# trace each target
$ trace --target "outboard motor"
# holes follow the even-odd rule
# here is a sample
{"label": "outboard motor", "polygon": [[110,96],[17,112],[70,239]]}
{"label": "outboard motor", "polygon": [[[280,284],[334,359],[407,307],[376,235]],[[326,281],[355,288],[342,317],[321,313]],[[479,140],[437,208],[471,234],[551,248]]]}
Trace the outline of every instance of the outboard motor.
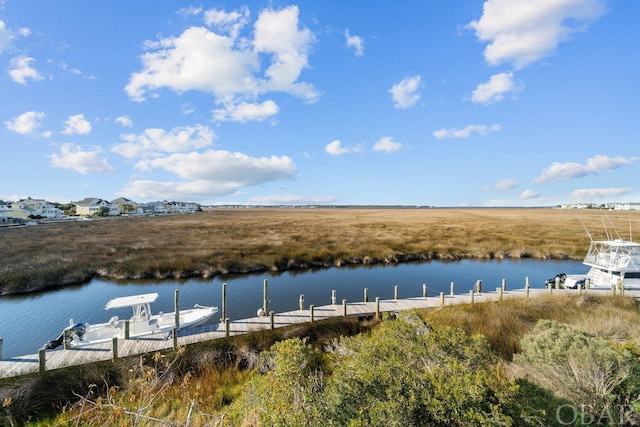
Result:
{"label": "outboard motor", "polygon": [[76,335],[80,338],[82,338],[86,332],[85,325],[81,323],[76,323],[65,328],[58,338],[49,341],[42,347],[45,349],[54,349],[58,347],[64,343],[65,335],[70,338]]}

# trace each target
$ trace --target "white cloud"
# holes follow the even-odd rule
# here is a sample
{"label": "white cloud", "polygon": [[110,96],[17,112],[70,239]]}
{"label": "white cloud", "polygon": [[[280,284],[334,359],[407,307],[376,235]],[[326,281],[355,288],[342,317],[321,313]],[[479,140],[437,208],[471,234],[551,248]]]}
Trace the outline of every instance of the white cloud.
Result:
{"label": "white cloud", "polygon": [[23,85],[27,85],[27,80],[29,79],[37,81],[39,80],[43,80],[44,78],[38,71],[30,65],[36,60],[32,57],[21,56],[10,59],[10,67],[8,73],[13,81]]}
{"label": "white cloud", "polygon": [[194,152],[182,154],[173,154],[169,156],[146,161],[146,167],[162,169],[175,174],[180,177],[181,181],[162,182],[147,180],[134,181],[120,193],[127,196],[144,198],[191,197],[205,198],[230,194],[245,186],[253,186],[273,181],[291,178],[297,169],[294,163],[288,156],[276,156],[257,158],[240,153],[234,153],[226,151],[208,150],[202,153]]}
{"label": "white cloud", "polygon": [[392,137],[383,137],[377,142],[376,142],[373,149],[376,151],[394,152],[399,150],[403,147],[401,143],[394,142]]}
{"label": "white cloud", "polygon": [[502,100],[507,93],[520,91],[525,86],[521,83],[518,85],[514,84],[513,73],[500,73],[491,76],[489,81],[485,83],[479,84],[472,94],[472,101],[476,103],[490,104]]}
{"label": "white cloud", "polygon": [[236,39],[239,35],[241,31],[249,22],[250,12],[248,7],[244,6],[239,9],[241,10],[233,11],[228,13],[222,10],[213,9],[205,11],[204,16],[205,24],[216,29],[221,33],[229,35],[232,39]]}
{"label": "white cloud", "polygon": [[520,196],[521,200],[528,200],[532,199],[537,198],[539,197],[539,193],[529,189],[527,189],[523,191]]}
{"label": "white cloud", "polygon": [[343,154],[347,154],[351,151],[347,148],[342,147],[341,142],[338,140],[334,140],[325,146],[325,151],[329,154],[333,156],[338,156]]}
{"label": "white cloud", "polygon": [[573,199],[583,200],[587,200],[605,197],[611,197],[620,196],[632,193],[633,189],[628,187],[623,188],[602,188],[580,189],[573,191],[571,195]]}
{"label": "white cloud", "polygon": [[233,121],[237,122],[258,121],[263,121],[278,114],[279,108],[275,102],[271,100],[268,100],[262,103],[245,103],[245,102],[229,106],[225,108],[213,110],[213,118],[217,121]]}
{"label": "white cloud", "polygon": [[509,178],[496,182],[492,187],[492,189],[503,191],[507,191],[512,189],[516,187],[518,182],[514,179]]}
{"label": "white cloud", "polygon": [[7,128],[8,129],[19,134],[28,135],[33,134],[41,125],[42,120],[44,120],[46,116],[43,112],[30,111],[22,114],[17,117],[12,121],[6,121],[4,122]]}
{"label": "white cloud", "polygon": [[348,47],[352,47],[355,51],[356,58],[364,55],[364,43],[362,39],[358,36],[354,36],[350,35],[349,29],[345,30],[346,43]]}
{"label": "white cloud", "polygon": [[[298,27],[298,7],[290,6],[279,10],[267,9],[261,11],[254,25],[253,40],[239,37],[239,32],[248,22],[249,11],[245,8],[229,13],[212,10],[204,12],[206,22],[215,27],[218,33],[203,27],[190,27],[177,37],[168,37],[155,42],[145,42],[147,51],[141,57],[143,69],[131,75],[125,90],[132,99],[140,101],[145,99],[147,92],[167,88],[179,93],[191,90],[203,91],[213,95],[216,103],[224,105],[227,111],[235,111],[234,105],[253,104],[267,106],[256,102],[257,97],[269,92],[281,92],[291,94],[312,102],[318,98],[319,94],[312,85],[298,80],[302,70],[308,66],[307,56],[314,36],[308,29]],[[266,69],[262,70],[262,64],[266,64]]]}
{"label": "white cloud", "polygon": [[133,127],[133,122],[128,115],[124,115],[116,118],[115,121],[117,123],[124,127],[128,127],[129,128]]}
{"label": "white cloud", "polygon": [[634,157],[626,158],[618,156],[613,158],[605,155],[597,155],[587,160],[586,164],[581,164],[574,162],[568,162],[564,163],[554,162],[542,171],[541,175],[536,178],[533,182],[542,183],[556,179],[568,180],[585,176],[589,174],[600,174],[623,166],[636,164],[640,161],[640,157]]}
{"label": "white cloud", "polygon": [[92,126],[90,122],[85,119],[83,114],[78,114],[69,117],[65,123],[65,127],[62,133],[66,135],[87,135],[91,132]]}
{"label": "white cloud", "polygon": [[343,147],[341,141],[335,140],[325,145],[325,152],[333,156],[339,156],[344,154],[353,153],[359,153],[363,151],[362,147],[359,145],[347,148],[348,147]]}
{"label": "white cloud", "polygon": [[339,198],[335,196],[314,197],[312,196],[304,196],[288,194],[277,194],[275,195],[252,197],[251,199],[253,203],[263,205],[318,205],[334,203]]}
{"label": "white cloud", "polygon": [[196,16],[200,15],[203,11],[203,10],[202,6],[198,7],[194,6],[186,6],[188,7],[183,7],[179,9],[176,13],[184,18],[187,18],[192,16]]}
{"label": "white cloud", "polygon": [[110,173],[115,170],[110,166],[105,159],[100,157],[101,149],[97,148],[86,150],[81,147],[71,143],[66,143],[61,146],[59,152],[49,155],[50,163],[53,167],[72,170],[82,174],[95,173]]}
{"label": "white cloud", "polygon": [[215,135],[212,129],[198,124],[197,126],[177,127],[167,131],[163,129],[155,128],[145,129],[141,134],[125,134],[120,136],[124,142],[114,145],[112,151],[126,158],[141,158],[156,157],[166,153],[174,153],[187,151],[211,146]]}
{"label": "white cloud", "polygon": [[491,126],[483,125],[469,125],[462,129],[453,128],[449,129],[441,129],[433,132],[434,137],[438,139],[455,138],[468,138],[472,133],[476,132],[481,135],[486,135],[490,132],[499,130],[501,126],[495,124]]}
{"label": "white cloud", "polygon": [[488,44],[484,52],[485,60],[491,65],[497,65],[507,62],[513,63],[516,69],[520,69],[555,52],[558,44],[568,40],[575,33],[585,31],[591,23],[598,19],[605,12],[605,0],[487,0],[484,4],[481,18],[468,24],[469,28],[473,29],[478,39]]}
{"label": "white cloud", "polygon": [[421,96],[419,92],[421,85],[421,75],[417,75],[412,77],[403,79],[398,83],[392,86],[392,87],[389,91],[394,102],[394,107],[400,109],[408,108],[416,104],[419,100]]}
{"label": "white cloud", "polygon": [[[0,54],[7,50],[11,47],[12,43],[16,38],[18,36],[26,37],[30,35],[30,30],[27,28],[20,28],[17,32],[9,29],[4,21],[0,20]],[[0,1],[0,9],[2,9],[2,4]]]}

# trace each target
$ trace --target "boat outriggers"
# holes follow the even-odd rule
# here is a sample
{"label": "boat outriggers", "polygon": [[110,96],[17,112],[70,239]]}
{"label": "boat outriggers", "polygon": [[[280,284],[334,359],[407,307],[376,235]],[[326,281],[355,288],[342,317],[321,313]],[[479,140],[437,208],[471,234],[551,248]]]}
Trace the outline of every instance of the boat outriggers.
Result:
{"label": "boat outriggers", "polygon": [[109,341],[115,337],[124,339],[128,333],[128,338],[136,338],[156,334],[169,332],[176,328],[199,326],[208,323],[218,311],[218,307],[210,307],[197,305],[192,309],[178,311],[178,317],[175,312],[152,314],[150,305],[158,298],[158,293],[151,293],[111,299],[105,306],[105,310],[130,307],[133,313],[130,319],[126,320],[121,319],[117,316],[113,316],[108,322],[96,324],[82,323],[74,323],[72,319],[69,326],[65,328],[57,339],[49,341],[44,345],[44,349],[54,349],[64,344],[66,348],[71,348]]}
{"label": "boat outriggers", "polygon": [[604,240],[592,240],[583,264],[589,267],[587,274],[567,274],[561,273],[546,281],[546,286],[558,286],[564,288],[574,288],[611,289],[640,289],[640,243],[622,239],[619,235],[615,239],[611,238]]}

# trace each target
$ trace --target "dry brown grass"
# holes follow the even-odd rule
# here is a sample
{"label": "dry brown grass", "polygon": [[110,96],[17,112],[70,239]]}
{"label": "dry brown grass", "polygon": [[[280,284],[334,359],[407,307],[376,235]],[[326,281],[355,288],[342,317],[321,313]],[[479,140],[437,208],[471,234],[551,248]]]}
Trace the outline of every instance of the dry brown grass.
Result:
{"label": "dry brown grass", "polygon": [[[511,257],[558,258],[582,258],[587,248],[588,239],[579,217],[596,237],[604,237],[604,212],[595,210],[507,209],[327,209],[222,209],[190,215],[135,218],[123,218],[49,224],[32,227],[0,229],[0,247],[4,248],[0,266],[0,294],[36,290],[46,286],[82,282],[96,276],[127,279],[201,276],[208,277],[221,273],[328,266],[351,263],[399,262],[419,259]],[[636,212],[606,212],[620,233],[627,236],[630,228],[640,234],[640,214]]]}

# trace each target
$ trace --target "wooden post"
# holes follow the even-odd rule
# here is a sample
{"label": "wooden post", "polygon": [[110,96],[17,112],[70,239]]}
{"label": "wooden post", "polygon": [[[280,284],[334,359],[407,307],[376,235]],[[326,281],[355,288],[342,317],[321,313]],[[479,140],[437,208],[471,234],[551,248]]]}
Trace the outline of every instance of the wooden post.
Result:
{"label": "wooden post", "polygon": [[115,335],[112,339],[112,360],[115,361],[117,360],[118,356],[118,340],[116,336]]}
{"label": "wooden post", "polygon": [[269,312],[268,307],[268,280],[264,278],[263,291],[263,313],[265,313],[265,315]]}
{"label": "wooden post", "polygon": [[173,350],[176,351],[178,350],[178,330],[177,328],[173,328],[172,332]]}
{"label": "wooden post", "polygon": [[229,338],[230,334],[229,327],[229,318],[225,318],[225,337],[228,338]]}
{"label": "wooden post", "polygon": [[378,297],[375,298],[376,308],[376,319],[379,320],[380,320],[380,298]]}
{"label": "wooden post", "polygon": [[2,355],[3,341],[3,337],[0,337],[0,360],[2,360]]}
{"label": "wooden post", "polygon": [[616,294],[616,289],[614,284],[611,284],[611,293],[614,297]]}
{"label": "wooden post", "polygon": [[175,291],[174,301],[175,317],[175,326],[178,330],[180,327],[179,306],[179,291],[177,288]]}
{"label": "wooden post", "polygon": [[422,285],[423,289],[423,298],[427,298],[427,284],[425,283]]}
{"label": "wooden post", "polygon": [[529,286],[526,286],[525,288],[526,298],[528,299],[530,296],[530,290]]}
{"label": "wooden post", "polygon": [[561,278],[557,277],[555,279],[555,287],[556,289],[560,289],[560,279]]}
{"label": "wooden post", "polygon": [[470,302],[473,306],[474,302],[474,291],[473,289],[469,291],[470,295]]}
{"label": "wooden post", "polygon": [[66,350],[70,349],[70,347],[69,345],[72,337],[69,336],[70,331],[65,328],[63,331],[63,348]]}
{"label": "wooden post", "polygon": [[529,276],[526,276],[525,279],[525,286],[526,288],[530,287],[530,281]]}
{"label": "wooden post", "polygon": [[222,286],[222,309],[221,318],[223,319],[227,318],[227,283],[223,283]]}
{"label": "wooden post", "polygon": [[364,288],[364,291],[363,302],[367,303],[368,301],[368,288]]}
{"label": "wooden post", "polygon": [[625,290],[625,288],[624,283],[621,283],[620,286],[620,290],[621,296],[624,296]]}
{"label": "wooden post", "polygon": [[477,291],[480,295],[482,292],[482,280],[478,279],[480,280],[477,280]]}
{"label": "wooden post", "polygon": [[310,306],[310,323],[314,323],[314,306],[312,303]]}
{"label": "wooden post", "polygon": [[399,287],[400,286],[396,285],[394,287],[394,299],[397,300],[399,299]]}
{"label": "wooden post", "polygon": [[332,290],[331,304],[334,305],[336,304],[336,290]]}
{"label": "wooden post", "polygon": [[125,320],[124,324],[125,328],[124,333],[124,338],[125,340],[129,340],[130,338],[130,324],[129,320]]}
{"label": "wooden post", "polygon": [[304,310],[304,296],[302,293],[299,298],[299,309],[300,311]]}
{"label": "wooden post", "polygon": [[505,291],[507,290],[506,280],[504,277],[502,280],[502,290]]}
{"label": "wooden post", "polygon": [[452,281],[450,285],[450,295],[453,296],[455,295],[455,283]]}
{"label": "wooden post", "polygon": [[582,295],[582,283],[580,283],[578,282],[577,284],[579,295]]}
{"label": "wooden post", "polygon": [[44,348],[40,348],[38,352],[39,360],[39,372],[41,376],[46,370],[46,351]]}
{"label": "wooden post", "polygon": [[275,329],[275,317],[274,319],[275,314],[274,311],[270,311],[269,313],[270,319],[270,329],[273,330]]}
{"label": "wooden post", "polygon": [[345,299],[342,300],[343,310],[343,317],[346,317],[347,315],[347,300]]}
{"label": "wooden post", "polygon": [[440,305],[442,308],[445,304],[445,296],[444,292],[440,292]]}
{"label": "wooden post", "polygon": [[590,280],[590,278],[586,278],[585,283],[586,286],[585,287],[586,290],[590,289],[591,278]]}
{"label": "wooden post", "polygon": [[499,301],[502,301],[503,299],[503,291],[502,287],[498,287],[497,290],[499,297]]}
{"label": "wooden post", "polygon": [[553,291],[553,284],[550,284],[548,287],[548,294],[551,295]]}

